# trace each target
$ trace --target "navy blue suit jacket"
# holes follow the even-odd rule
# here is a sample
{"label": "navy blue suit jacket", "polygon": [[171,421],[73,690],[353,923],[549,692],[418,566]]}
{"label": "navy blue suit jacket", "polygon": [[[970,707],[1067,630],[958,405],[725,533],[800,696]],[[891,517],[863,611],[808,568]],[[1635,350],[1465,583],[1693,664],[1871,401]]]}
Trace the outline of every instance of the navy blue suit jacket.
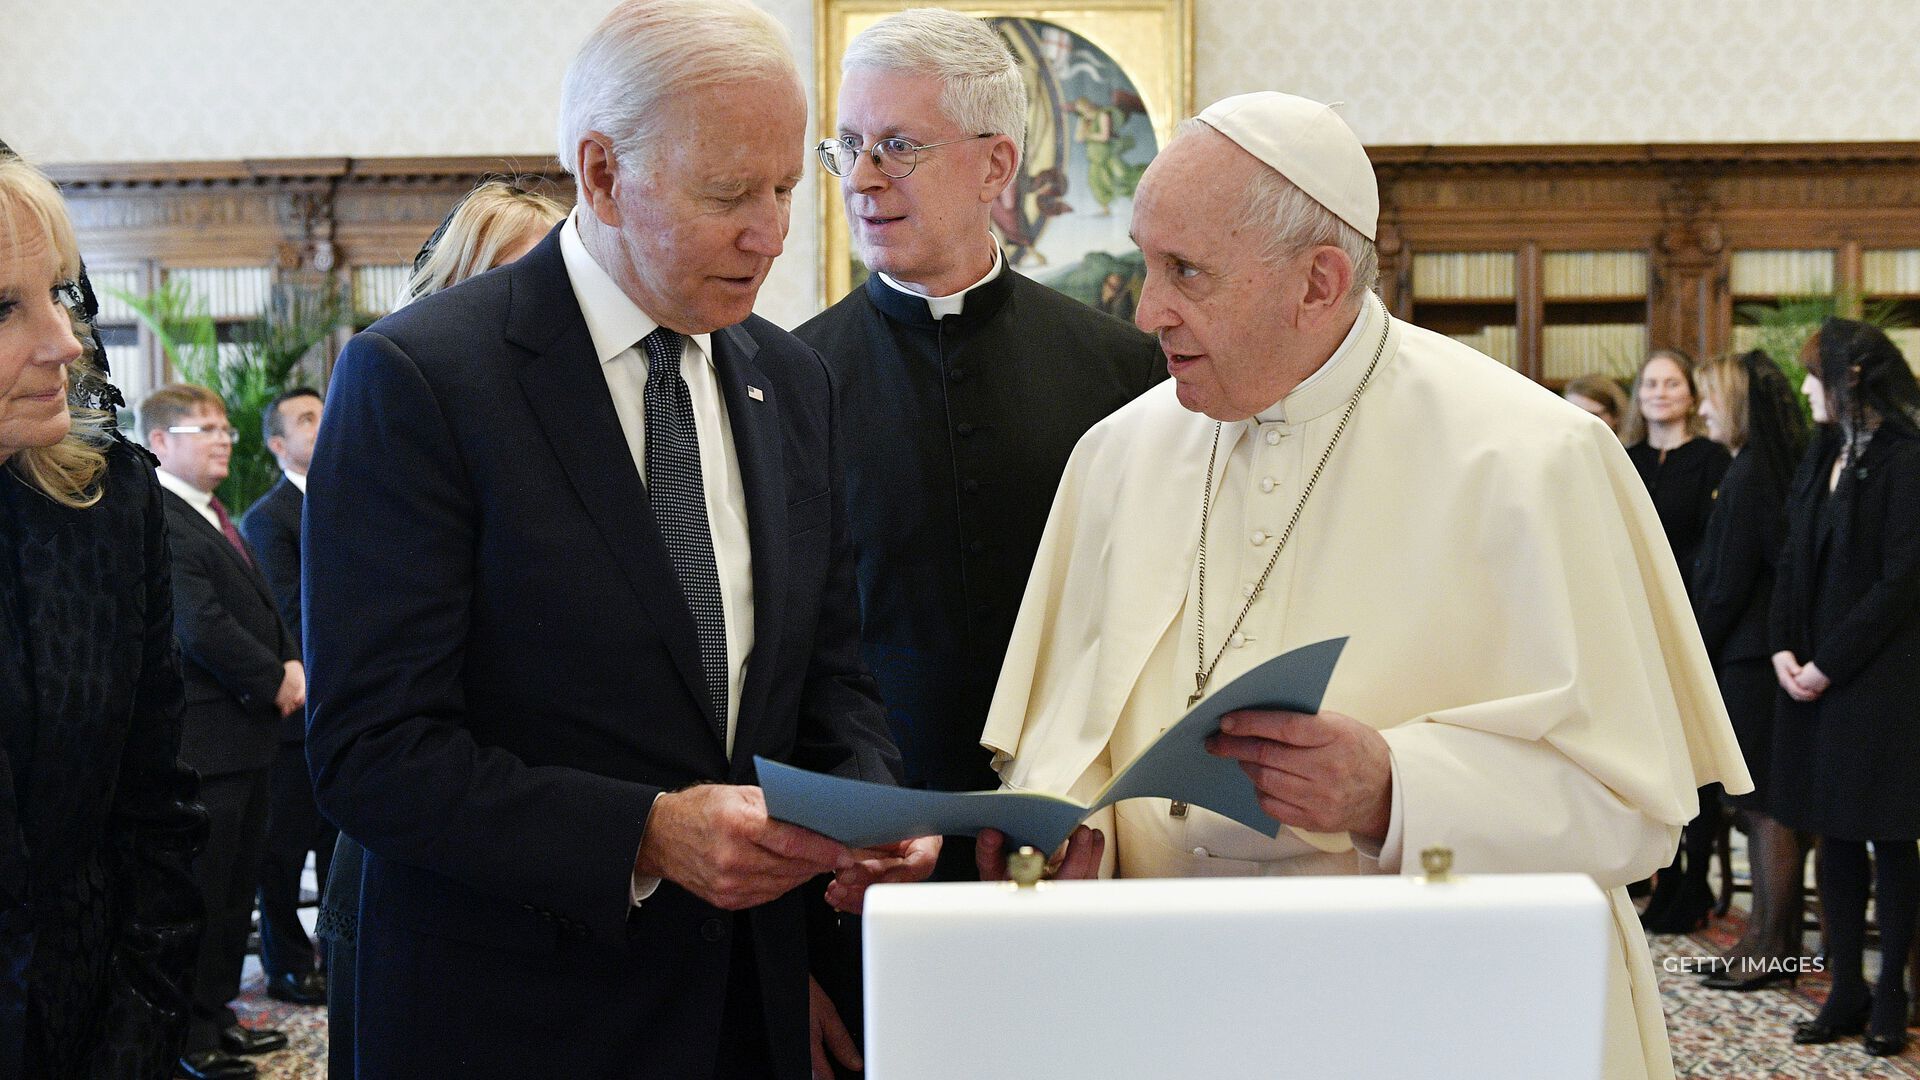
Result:
{"label": "navy blue suit jacket", "polygon": [[711,724],[694,629],[564,268],[556,231],[523,260],[405,307],[351,340],[336,369],[309,482],[304,539],[306,637],[311,674],[308,754],[322,810],[368,849],[359,931],[358,1060],[363,1075],[710,1076],[735,937],[750,933],[778,1076],[806,1076],[805,948],[800,900],[794,893],[735,918],[670,883],[630,912],[628,878],[655,795],[701,782],[754,783],[753,755],[884,781],[899,773],[873,683],[858,659],[858,618],[826,367],[812,350],[758,317],[714,333],[714,351],[747,498],[756,643],[745,674],[731,759]]}
{"label": "navy blue suit jacket", "polygon": [[[300,547],[303,493],[283,474],[280,480],[253,504],[239,521],[238,525],[268,586],[285,627],[297,644],[302,633],[302,617],[300,605]],[[281,724],[280,737],[283,742],[298,742],[304,738],[304,716],[296,711]]]}

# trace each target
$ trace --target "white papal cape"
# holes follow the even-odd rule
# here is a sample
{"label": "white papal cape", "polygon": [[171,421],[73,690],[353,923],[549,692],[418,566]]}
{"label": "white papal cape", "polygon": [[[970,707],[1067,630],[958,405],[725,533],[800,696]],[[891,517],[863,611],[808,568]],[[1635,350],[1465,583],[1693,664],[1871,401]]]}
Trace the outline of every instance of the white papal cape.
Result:
{"label": "white papal cape", "polygon": [[[1607,1077],[1671,1077],[1671,1062],[1651,958],[1624,886],[1667,864],[1701,786],[1718,781],[1735,793],[1752,790],[1672,556],[1644,486],[1609,428],[1513,371],[1453,340],[1392,319],[1370,299],[1352,335],[1320,375],[1291,393],[1253,445],[1278,455],[1263,465],[1289,512],[1373,354],[1383,325],[1388,336],[1376,373],[1250,617],[1258,646],[1235,651],[1209,685],[1216,690],[1251,663],[1327,637],[1351,637],[1322,706],[1381,728],[1393,756],[1395,818],[1384,852],[1359,854],[1345,836],[1263,835],[1201,810],[1173,819],[1165,802],[1134,800],[1100,822],[1112,837],[1107,871],[1129,876],[1397,872],[1401,853],[1447,845],[1461,872],[1584,872],[1610,892],[1619,937],[1609,981]],[[1094,427],[1077,446],[1058,492],[982,739],[1008,787],[1086,796],[1184,710],[1195,670],[1193,596],[1201,499],[1215,424],[1181,407],[1167,382]],[[1241,606],[1209,585],[1209,650]],[[1221,459],[1243,431],[1224,425]],[[1209,545],[1225,544],[1218,515]]]}

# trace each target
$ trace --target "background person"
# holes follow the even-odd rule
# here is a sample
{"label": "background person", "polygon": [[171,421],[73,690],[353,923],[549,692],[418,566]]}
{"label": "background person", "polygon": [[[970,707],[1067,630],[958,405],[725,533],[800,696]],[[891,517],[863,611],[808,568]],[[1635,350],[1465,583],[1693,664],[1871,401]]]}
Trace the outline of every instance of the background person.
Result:
{"label": "background person", "polygon": [[29,165],[0,156],[0,1075],[35,1080],[157,1080],[171,1075],[185,1037],[190,979],[200,927],[200,900],[188,867],[206,828],[192,773],[178,762],[183,698],[161,493],[148,458],[114,430],[111,413],[93,406],[105,386],[76,334],[78,252],[68,215],[54,186]]}
{"label": "background person", "polygon": [[[260,953],[269,997],[307,1006],[326,1002],[327,978],[317,968],[314,947],[298,917],[301,882],[309,851],[316,853],[317,880],[325,882],[338,831],[319,814],[305,760],[305,709],[281,718],[279,746],[269,770],[269,815],[258,879]],[[285,627],[298,640],[301,630],[300,536],[305,483],[323,410],[319,392],[302,386],[277,395],[263,410],[261,433],[283,476],[244,514],[238,525],[268,584]]]}
{"label": "background person", "polygon": [[[1797,1026],[1795,1043],[1825,1043],[1864,1029],[1867,1052],[1882,1057],[1904,1050],[1910,1002],[1903,977],[1920,907],[1920,798],[1915,798],[1915,778],[1920,776],[1920,388],[1901,353],[1881,330],[1853,320],[1829,318],[1802,353],[1809,372],[1803,387],[1820,430],[1793,480],[1788,506],[1788,533],[1771,610],[1772,661],[1779,686],[1769,806],[1781,824],[1818,835],[1817,880],[1824,913],[1825,950],[1833,988],[1816,1019]],[[1870,992],[1862,970],[1866,909],[1871,884],[1881,937],[1881,975]]]}
{"label": "background person", "polygon": [[[1714,502],[1714,493],[1731,460],[1728,450],[1702,435],[1691,358],[1678,350],[1656,349],[1649,354],[1635,378],[1626,434],[1627,452],[1647,488],[1683,578],[1691,574]],[[1641,922],[1657,933],[1687,932],[1705,923],[1716,901],[1707,879],[1712,848],[1721,820],[1718,790],[1701,794],[1699,816],[1687,826],[1672,862],[1658,874]]]}
{"label": "background person", "polygon": [[1754,792],[1728,797],[1742,815],[1749,842],[1753,906],[1743,937],[1728,953],[1728,969],[1708,973],[1703,983],[1712,989],[1752,990],[1795,977],[1802,936],[1804,863],[1811,843],[1804,835],[1775,821],[1768,810],[1776,685],[1768,642],[1768,619],[1786,525],[1785,506],[1790,479],[1807,443],[1806,423],[1789,380],[1765,353],[1756,349],[1742,356],[1718,358],[1698,369],[1699,410],[1709,437],[1735,455],[1720,484],[1690,583],[1692,603],[1720,690],[1754,782]]}
{"label": "background person", "polygon": [[1571,379],[1562,390],[1562,397],[1599,418],[1617,433],[1621,431],[1630,407],[1628,395],[1614,379],[1606,375],[1592,374]]}
{"label": "background person", "polygon": [[209,838],[193,869],[208,915],[196,969],[192,1023],[180,1070],[191,1077],[251,1077],[256,1069],[240,1057],[281,1050],[288,1043],[282,1031],[241,1026],[230,1002],[238,995],[252,921],[269,811],[269,771],[280,741],[280,724],[305,703],[305,680],[297,640],[282,622],[270,591],[240,533],[213,492],[227,476],[233,442],[239,439],[220,398],[206,387],[174,383],[155,390],[140,403],[139,420],[149,446],[158,457],[170,538],[175,634],[180,643],[187,696],[180,757],[201,775],[200,797],[209,812]]}

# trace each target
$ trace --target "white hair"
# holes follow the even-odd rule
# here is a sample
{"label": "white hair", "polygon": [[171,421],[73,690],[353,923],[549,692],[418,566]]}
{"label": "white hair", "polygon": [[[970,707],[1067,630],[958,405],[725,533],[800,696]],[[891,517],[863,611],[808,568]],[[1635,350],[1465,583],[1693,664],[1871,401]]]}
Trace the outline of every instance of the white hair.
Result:
{"label": "white hair", "polygon": [[1027,127],[1027,96],[1025,83],[1006,43],[986,21],[940,8],[915,8],[894,14],[869,27],[850,42],[842,59],[842,70],[867,69],[938,78],[942,81],[941,108],[948,119],[969,134],[992,133],[1011,136],[1018,151],[1024,147]]}
{"label": "white hair", "polygon": [[644,163],[675,116],[672,100],[690,90],[734,82],[784,77],[799,91],[801,84],[786,30],[767,13],[745,0],[626,0],[613,9],[581,46],[564,77],[558,123],[558,158],[564,170],[579,177],[579,144],[590,130],[608,136],[620,166],[630,170]]}
{"label": "white hair", "polygon": [[[1353,279],[1346,299],[1357,300],[1377,285],[1379,271],[1376,245],[1263,161],[1256,179],[1243,194],[1240,211],[1243,221],[1250,227],[1265,231],[1267,238],[1260,256],[1270,262],[1280,262],[1312,247],[1333,246],[1344,252],[1353,266]],[[1174,140],[1201,131],[1217,130],[1199,118],[1189,118],[1176,127]]]}

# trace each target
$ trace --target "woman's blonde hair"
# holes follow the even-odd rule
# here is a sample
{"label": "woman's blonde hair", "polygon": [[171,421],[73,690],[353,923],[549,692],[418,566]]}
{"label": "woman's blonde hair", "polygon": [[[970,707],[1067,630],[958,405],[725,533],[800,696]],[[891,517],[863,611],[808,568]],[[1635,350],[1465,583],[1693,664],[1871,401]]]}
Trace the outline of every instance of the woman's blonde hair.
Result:
{"label": "woman's blonde hair", "polygon": [[[27,485],[57,502],[73,508],[86,508],[98,502],[103,493],[100,482],[106,468],[105,450],[112,441],[113,417],[107,411],[70,406],[71,428],[62,440],[50,446],[24,448],[5,462]],[[17,158],[0,158],[0,250],[10,255],[28,242],[50,242],[59,258],[59,272],[63,282],[79,278],[80,258],[74,230],[57,188],[34,167]],[[90,351],[75,364],[70,376],[74,381],[99,376]],[[74,316],[74,333],[82,343],[91,343],[91,332],[82,320]]]}
{"label": "woman's blonde hair", "polygon": [[1725,436],[1725,444],[1730,450],[1739,451],[1746,445],[1749,435],[1749,399],[1750,379],[1742,356],[1736,353],[1716,357],[1701,365],[1695,373],[1695,382],[1701,399],[1711,399]]}
{"label": "woman's blonde hair", "polygon": [[531,231],[545,231],[565,216],[566,209],[545,195],[521,189],[502,179],[485,181],[470,192],[448,218],[423,260],[418,262],[408,282],[404,300],[412,301],[496,267],[506,252]]}

